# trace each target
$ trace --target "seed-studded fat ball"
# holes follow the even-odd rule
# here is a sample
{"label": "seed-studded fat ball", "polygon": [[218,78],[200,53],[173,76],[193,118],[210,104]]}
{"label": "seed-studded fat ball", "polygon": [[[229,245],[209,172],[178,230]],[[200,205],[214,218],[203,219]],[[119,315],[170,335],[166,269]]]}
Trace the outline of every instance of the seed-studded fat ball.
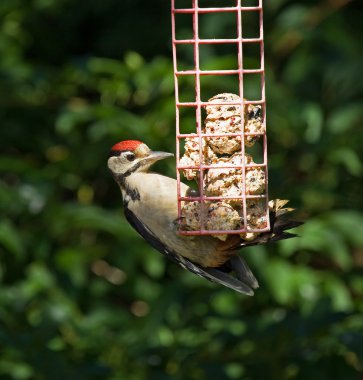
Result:
{"label": "seed-studded fat ball", "polygon": [[[228,104],[226,105],[210,105],[205,107],[207,114],[207,119],[210,120],[226,119],[235,116],[241,116],[240,105],[234,105]],[[240,102],[240,96],[230,93],[223,93],[214,96],[207,102],[214,103],[236,103]]]}
{"label": "seed-studded fat ball", "polygon": [[[198,167],[202,158],[202,163],[211,167],[203,170],[203,189],[198,190],[210,197],[227,197],[228,199],[208,201],[202,204],[198,202],[185,202],[182,208],[182,218],[181,229],[197,231],[201,229],[220,231],[243,229],[243,201],[244,189],[247,196],[264,194],[266,190],[266,169],[255,164],[251,155],[246,154],[242,155],[241,139],[241,133],[264,133],[261,111],[260,105],[245,104],[242,118],[240,97],[230,93],[224,93],[215,96],[208,101],[212,104],[205,107],[207,115],[204,124],[203,133],[211,135],[226,134],[226,136],[212,137],[203,137],[193,134],[186,138],[184,155],[179,162],[180,166],[191,166]],[[240,236],[246,240],[254,239],[260,233],[250,231],[266,228],[268,217],[265,199],[246,199],[246,223],[247,231]],[[200,173],[199,168],[182,170],[184,175],[188,180],[198,180]],[[261,135],[244,135],[244,142],[247,147],[251,147]],[[226,240],[227,234],[211,235],[221,240]],[[199,150],[200,142],[202,143],[201,150]],[[240,134],[236,136],[229,136],[232,134]],[[226,168],[220,166],[231,166]],[[242,119],[244,123],[242,128]]]}
{"label": "seed-studded fat ball", "polygon": [[246,185],[246,194],[251,195],[256,195],[263,194],[265,191],[266,187],[265,182],[266,184],[265,172],[263,168],[259,167],[252,167],[246,169],[245,179]]}
{"label": "seed-studded fat ball", "polygon": [[[243,190],[243,184],[242,171],[241,167],[222,168],[218,168],[218,166],[225,166],[229,165],[234,166],[242,166],[242,154],[238,152],[229,157],[220,157],[214,168],[209,169],[205,176],[205,191],[207,196],[241,197]],[[241,199],[229,199],[225,201],[231,204],[241,204]],[[248,155],[245,155],[245,164],[252,162],[252,157]]]}
{"label": "seed-studded fat ball", "polygon": [[209,145],[215,153],[220,154],[232,154],[237,151],[241,149],[241,136],[227,136],[227,134],[237,133],[241,133],[241,116],[232,116],[231,118],[225,119],[208,120],[208,116],[205,122],[205,134],[226,134],[226,136],[212,137],[206,137]]}
{"label": "seed-studded fat ball", "polygon": [[[212,202],[208,209],[207,221],[206,225],[208,230],[218,230],[222,231],[229,230],[234,230],[240,228],[241,219],[237,211],[230,205],[224,202]],[[229,235],[217,234],[211,236],[213,236],[223,241],[225,241],[228,236]]]}
{"label": "seed-studded fat ball", "polygon": [[[207,138],[208,143],[215,153],[220,154],[232,154],[241,149],[241,136],[227,136],[230,134],[242,133],[242,129],[241,106],[228,104],[230,105],[212,105],[206,106],[207,116],[205,120],[205,134],[226,134],[226,136],[212,137]],[[250,133],[259,133],[264,132],[261,114],[261,106],[257,106],[250,104],[244,106],[244,131]],[[240,97],[234,94],[224,93],[212,97],[208,102],[215,103],[235,103],[240,101]],[[251,147],[259,137],[254,135],[245,136],[245,145]]]}
{"label": "seed-studded fat ball", "polygon": [[[268,217],[266,211],[266,201],[263,199],[250,199],[246,201],[246,205],[247,229],[254,230],[263,229],[267,227],[267,219]],[[249,241],[255,239],[261,232],[247,232],[240,235],[243,239]]]}
{"label": "seed-studded fat ball", "polygon": [[[200,164],[199,139],[197,135],[193,135],[185,139],[185,152],[183,156],[180,160],[180,166],[197,166]],[[202,137],[202,150],[203,164],[211,164],[217,162],[217,156],[212,150],[206,143]],[[183,172],[184,176],[189,180],[197,179],[198,175],[198,169],[184,169]]]}
{"label": "seed-studded fat ball", "polygon": [[[206,230],[217,230],[222,231],[238,229],[241,223],[241,218],[238,212],[230,205],[224,202],[209,202],[202,205],[198,202],[186,202],[183,206],[181,211],[182,219],[182,229],[187,230],[201,230],[201,209],[203,209],[203,216],[204,226]],[[224,241],[227,237],[227,235],[219,234],[214,234],[212,236]]]}
{"label": "seed-studded fat ball", "polygon": [[[241,197],[243,194],[243,173],[241,167],[243,165],[242,154],[238,152],[229,157],[225,157],[219,158],[215,168],[209,169],[205,176],[205,191],[208,196]],[[259,167],[246,168],[245,185],[246,194],[251,195],[262,194],[265,190],[265,178],[264,171]],[[240,205],[242,201],[241,199],[230,199],[225,201],[234,205]],[[252,157],[246,153],[245,158],[245,165],[253,163]],[[218,165],[222,166],[233,165],[238,166],[235,168],[217,168]]]}
{"label": "seed-studded fat ball", "polygon": [[266,205],[266,201],[263,199],[250,199],[246,201],[247,209],[247,227],[251,229],[261,229],[266,228],[267,224]]}

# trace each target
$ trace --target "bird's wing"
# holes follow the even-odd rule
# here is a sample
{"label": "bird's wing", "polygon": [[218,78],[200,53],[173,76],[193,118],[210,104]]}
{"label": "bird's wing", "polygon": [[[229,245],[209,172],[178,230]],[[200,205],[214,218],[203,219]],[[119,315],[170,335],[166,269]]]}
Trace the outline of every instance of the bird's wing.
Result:
{"label": "bird's wing", "polygon": [[236,291],[248,295],[253,295],[254,293],[252,289],[238,278],[235,278],[217,268],[204,268],[177,254],[164,245],[153,233],[148,227],[143,224],[129,208],[125,207],[125,216],[128,221],[134,228],[151,246],[170,259],[191,272],[212,282],[219,283]]}

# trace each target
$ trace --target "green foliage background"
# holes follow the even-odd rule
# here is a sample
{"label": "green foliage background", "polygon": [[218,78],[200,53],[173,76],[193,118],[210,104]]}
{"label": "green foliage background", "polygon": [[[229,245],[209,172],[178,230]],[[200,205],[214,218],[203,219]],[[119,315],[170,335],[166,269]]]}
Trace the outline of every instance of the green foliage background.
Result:
{"label": "green foliage background", "polygon": [[[119,192],[105,166],[109,147],[120,139],[139,138],[155,149],[174,151],[174,107],[169,2],[165,0],[87,0],[0,0],[0,281],[0,379],[37,379],[119,379],[136,380],[273,379],[363,379],[363,163],[362,3],[348,0],[265,0],[265,15],[270,189],[272,197],[289,198],[307,224],[297,230],[301,238],[243,251],[262,285],[252,299],[198,278],[167,261],[145,243],[124,221]],[[211,18],[201,24],[203,32],[217,34],[231,27],[228,20]],[[204,52],[207,64],[224,67],[232,58],[210,49]],[[158,164],[158,170],[175,176],[175,166],[171,160]],[[181,32],[188,33],[187,19]],[[207,84],[214,91],[217,81]]]}

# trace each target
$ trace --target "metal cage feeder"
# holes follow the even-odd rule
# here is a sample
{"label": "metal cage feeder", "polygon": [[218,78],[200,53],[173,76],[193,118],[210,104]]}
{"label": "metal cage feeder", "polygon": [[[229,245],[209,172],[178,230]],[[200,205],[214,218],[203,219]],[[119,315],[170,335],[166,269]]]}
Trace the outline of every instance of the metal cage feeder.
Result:
{"label": "metal cage feeder", "polygon": [[[242,0],[235,0],[235,6],[208,7],[199,5],[203,0],[193,0],[188,8],[178,8],[178,0],[171,0],[172,32],[173,61],[174,67],[176,123],[176,150],[178,205],[178,211],[179,221],[183,220],[183,207],[189,203],[194,202],[200,206],[200,215],[199,228],[185,229],[179,226],[179,233],[185,235],[222,235],[254,233],[260,233],[270,230],[268,199],[268,165],[266,127],[266,110],[264,56],[263,27],[263,11],[262,0],[255,6],[242,6]],[[202,97],[203,87],[202,81],[204,76],[233,76],[238,77],[238,99],[230,101],[207,100]],[[241,223],[235,229],[207,228],[207,222],[208,214],[203,211],[218,201],[228,205],[233,201],[241,202],[238,207]],[[200,27],[200,20],[202,15],[214,14],[216,16],[226,12],[235,16],[236,29],[229,38],[201,38]],[[240,131],[228,132],[210,132],[206,131],[203,113],[207,110],[222,109],[227,106],[239,110]],[[236,52],[234,60],[238,63],[236,69],[204,69],[200,49],[204,45],[217,45],[224,46],[233,46]],[[209,171],[226,170],[238,170],[238,177],[240,193],[233,196],[207,194],[206,179]],[[242,158],[241,162],[223,164],[226,159],[224,155],[216,154],[218,163],[205,163],[203,148],[216,138],[227,139],[234,138],[241,142],[238,151]],[[199,156],[199,161],[191,165],[186,165],[182,163],[182,141],[186,139],[194,139],[198,142]],[[252,170],[264,170],[264,191],[257,194],[250,194],[246,188],[246,174]],[[186,170],[191,170],[197,172],[198,191],[194,194],[181,194],[181,177]],[[245,112],[248,107],[258,107],[261,111],[261,131],[247,132],[245,126],[247,121]],[[248,206],[254,200],[262,204],[266,221],[263,226],[249,225],[249,210]],[[177,48],[188,45],[192,47],[194,62],[192,69],[180,70],[178,61]],[[258,139],[262,149],[262,163],[247,162],[246,155],[249,151],[244,140],[249,139]],[[177,38],[179,25],[177,18],[179,14],[189,14],[192,19],[192,39]],[[254,99],[245,99],[246,92],[245,75],[260,75],[261,79],[258,96]],[[246,37],[243,31],[245,15],[252,13],[258,15],[258,36]],[[195,110],[195,130],[191,133],[185,133],[181,128],[181,113],[188,108]],[[193,79],[195,83],[195,99],[186,102],[183,98],[180,84],[183,79]],[[247,44],[255,44],[259,45],[257,56],[253,57],[243,55]],[[259,68],[246,68],[246,61],[252,58],[259,62]],[[220,91],[216,87],[216,95]]]}

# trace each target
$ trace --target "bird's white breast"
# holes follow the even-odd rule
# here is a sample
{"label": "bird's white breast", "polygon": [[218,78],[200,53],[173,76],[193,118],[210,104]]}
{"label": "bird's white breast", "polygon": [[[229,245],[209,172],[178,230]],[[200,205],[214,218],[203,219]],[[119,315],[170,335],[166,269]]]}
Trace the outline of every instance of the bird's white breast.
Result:
{"label": "bird's white breast", "polygon": [[[130,189],[138,189],[141,200],[129,201],[128,207],[137,217],[141,221],[151,230],[155,233],[156,230],[159,233],[166,234],[175,228],[175,222],[178,216],[177,205],[177,180],[155,173],[140,173],[135,173],[127,179],[127,184]],[[188,188],[185,184],[181,184],[182,188],[182,195]],[[127,197],[126,193],[123,197]]]}
{"label": "bird's white breast", "polygon": [[[140,199],[130,200],[127,206],[142,223],[167,247],[176,253],[204,266],[211,266],[215,261],[215,250],[218,240],[208,236],[184,236],[177,233],[177,220],[178,216],[177,195],[177,181],[169,177],[166,177],[156,173],[135,173],[127,178],[127,186],[131,189],[138,189]],[[181,195],[184,196],[189,187],[181,182]]]}

